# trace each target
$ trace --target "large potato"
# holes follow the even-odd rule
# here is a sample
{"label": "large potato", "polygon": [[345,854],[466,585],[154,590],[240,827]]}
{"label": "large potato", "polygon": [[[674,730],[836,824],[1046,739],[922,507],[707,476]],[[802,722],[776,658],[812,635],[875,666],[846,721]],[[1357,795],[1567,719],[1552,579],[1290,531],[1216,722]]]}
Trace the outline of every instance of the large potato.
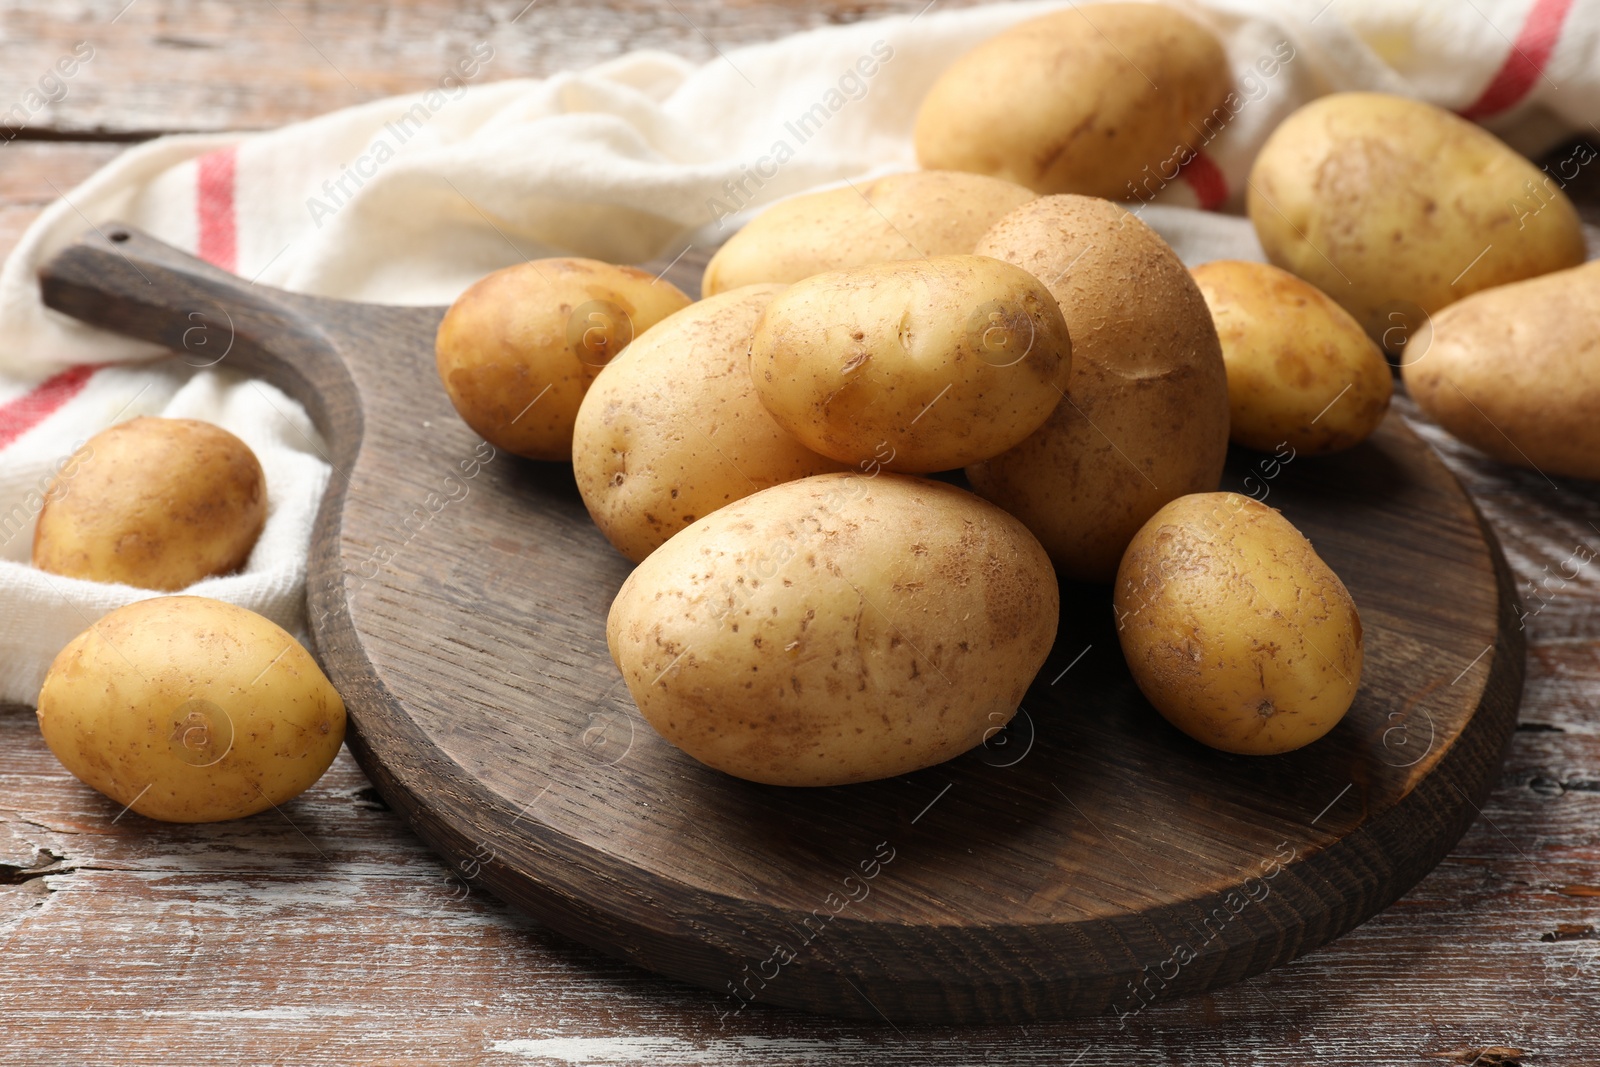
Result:
{"label": "large potato", "polygon": [[1573,205],[1548,176],[1480,127],[1429,103],[1377,93],[1342,93],[1320,98],[1296,111],[1273,132],[1253,164],[1247,201],[1249,214],[1268,259],[1319,287],[1348,310],[1372,337],[1398,339],[1424,325],[1420,319],[1473,292],[1575,265],[1586,257],[1581,227]]}
{"label": "large potato", "polygon": [[1005,179],[1041,193],[1074,193],[1112,198],[1133,197],[1146,171],[1177,167],[1231,115],[1222,105],[1233,81],[1224,51],[1217,37],[1185,15],[1165,5],[1116,3],[1077,5],[1021,23],[976,47],[945,71],[926,96],[916,119],[914,138],[918,161],[924,168],[969,171]]}
{"label": "large potato", "polygon": [[924,473],[958,467],[1000,453],[1035,430],[1059,403],[1071,366],[1071,340],[1055,299],[1038,279],[1014,266],[984,257],[964,255],[876,264],[818,275],[793,285],[767,305],[750,344],[750,370],[758,398],[779,424],[812,450],[845,463],[864,464],[877,459],[898,473]]}
{"label": "large potato", "polygon": [[1121,647],[1137,685],[1162,715],[1194,739],[1223,751],[1258,755],[1288,752],[1322,737],[1340,721],[1352,703],[1360,683],[1363,653],[1361,619],[1347,590],[1302,534],[1275,509],[1233,493],[1206,493],[1177,499],[1153,516],[1130,545],[1117,574],[1114,600]]}
{"label": "large potato", "polygon": [[1388,410],[1393,387],[1391,371],[1376,344],[1344,309],[1311,284],[1266,263],[1222,260],[1199,265],[1192,273],[1213,315],[1226,365],[1231,414],[1230,435],[1234,442],[1262,451],[1273,451],[1285,443],[1298,453],[1317,454],[1336,452],[1361,442],[1378,427]]}
{"label": "large potato", "polygon": [[753,283],[774,282],[792,283],[822,272],[878,262],[951,254],[966,254],[995,220],[1036,195],[1021,186],[985,176],[955,172],[923,171],[888,176],[871,182],[794,197],[765,210],[733,236],[707,264],[701,288],[705,297]]}
{"label": "large potato", "polygon": [[110,612],[67,645],[53,662],[38,698],[37,717],[46,743],[70,772],[117,803],[148,817],[173,822],[205,822],[239,818],[288,801],[316,782],[334,759],[345,733],[343,702],[307,651],[279,626],[246,609],[207,598],[180,596],[143,600]]}
{"label": "large potato", "polygon": [[141,417],[114,426],[90,438],[53,480],[38,518],[32,550],[34,567],[65,576],[165,591],[179,590],[207,577],[235,571],[246,563],[266,519],[267,497],[263,471],[254,453],[239,438],[215,425],[197,420]]}
{"label": "large potato", "polygon": [[583,396],[600,370],[635,337],[691,302],[678,288],[641,270],[587,259],[555,258],[527,262],[489,274],[462,294],[444,316],[436,336],[436,364],[447,394],[462,419],[488,442],[501,449],[530,459],[570,461],[573,425]]}
{"label": "large potato", "polygon": [[609,613],[609,647],[642,714],[667,740],[714,768],[742,778],[776,785],[823,786],[885,778],[941,762],[977,745],[1009,721],[1053,644],[1059,605],[1056,583],[1044,550],[1015,519],[970,494],[942,483],[893,475],[832,474],[787,483],[741,500],[689,526],[643,562],[625,582]]}
{"label": "large potato", "polygon": [[735,500],[786,481],[840,469],[840,464],[809,451],[780,427],[757,400],[748,367],[750,339],[757,319],[783,285],[754,285],[707,299],[669,317],[625,350],[597,379],[580,407],[574,432],[573,463],[577,486],[595,523],[617,549],[636,563],[689,523]]}
{"label": "large potato", "polygon": [[1431,345],[1401,367],[1408,391],[1419,407],[1453,435],[1502,461],[1539,470],[1546,475],[1600,479],[1600,261],[1480,293],[1447,308],[1434,318]]}
{"label": "large potato", "polygon": [[1227,455],[1229,409],[1225,368],[1209,309],[1188,271],[1166,243],[1132,214],[1102,199],[1057,195],[1025,205],[998,223],[978,246],[981,252],[1016,264],[1049,282],[1075,343],[1067,397],[1038,431],[1004,454],[967,468],[974,489],[1021,519],[1044,544],[1063,578],[1109,583],[1129,541],[1152,513],[1179,495],[1216,489]]}

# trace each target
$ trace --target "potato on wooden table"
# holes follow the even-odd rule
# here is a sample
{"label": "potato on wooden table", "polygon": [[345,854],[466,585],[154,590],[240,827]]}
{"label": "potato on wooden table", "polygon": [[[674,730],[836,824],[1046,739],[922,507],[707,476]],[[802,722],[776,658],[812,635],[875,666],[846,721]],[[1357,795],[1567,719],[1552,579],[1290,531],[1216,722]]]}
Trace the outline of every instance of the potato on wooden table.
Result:
{"label": "potato on wooden table", "polygon": [[749,372],[749,346],[758,317],[784,286],[755,284],[701,301],[667,318],[621,353],[597,378],[580,407],[574,431],[573,464],[577,486],[595,523],[617,549],[637,563],[688,524],[733,501],[786,481],[841,469],[841,464],[808,450],[779,426],[758,400]]}
{"label": "potato on wooden table", "polygon": [[461,418],[490,444],[517,455],[547,461],[570,462],[573,425],[584,394],[602,368],[634,339],[660,320],[690,304],[689,298],[669,283],[639,269],[579,258],[554,258],[531,261],[492,273],[465,291],[445,314],[436,336],[436,364],[446,392]]}
{"label": "potato on wooden table", "polygon": [[710,260],[703,275],[702,293],[708,297],[743,285],[772,282],[792,283],[823,272],[885,261],[970,253],[978,239],[998,218],[1036,195],[1028,189],[993,177],[949,171],[916,171],[794,197],[768,208],[732,236]]}
{"label": "potato on wooden table", "polygon": [[1114,600],[1120,642],[1132,675],[1144,695],[1173,725],[1204,744],[1228,752],[1262,755],[1295,750],[1327,734],[1347,713],[1359,687],[1363,657],[1362,629],[1356,605],[1343,584],[1299,531],[1275,509],[1234,493],[1207,493],[1181,497],[1155,514],[1130,544],[1116,577]]}
{"label": "potato on wooden table", "polygon": [[1217,488],[1228,445],[1229,402],[1225,369],[1212,317],[1192,277],[1169,246],[1131,213],[1103,199],[1065,195],[1034,200],[1001,219],[979,245],[980,252],[1015,264],[1044,280],[1057,300],[1073,340],[1073,363],[1066,398],[1039,429],[1008,451],[966,469],[973,486],[981,494],[1021,519],[1046,547],[1060,575],[1077,581],[1110,582],[1133,534],[1164,504],[1185,494]]}
{"label": "potato on wooden table", "polygon": [[264,474],[256,456],[243,441],[220,427],[199,420],[141,417],[114,426],[90,438],[53,480],[38,518],[32,550],[34,567],[65,576],[164,591],[179,590],[210,576],[230,573],[245,565],[264,524],[268,505]]}
{"label": "potato on wooden table", "polygon": [[623,584],[607,620],[608,645],[642,714],[665,738],[701,762],[741,778],[778,785],[821,786],[879,779],[941,762],[974,747],[1008,722],[1051,649],[1058,623],[1059,593],[1046,553],[1019,522],[981,499],[948,484],[897,475],[831,474],[789,482],[742,499],[686,528],[644,561]]}
{"label": "potato on wooden table", "polygon": [[346,730],[344,703],[308,652],[292,636],[266,618],[234,605],[201,597],[179,596],[141,600],[102,617],[65,647],[52,664],[38,698],[37,717],[46,743],[71,773],[112,800],[150,818],[176,822],[207,822],[240,818],[285,803],[317,781],[336,755]]}
{"label": "potato on wooden table", "polygon": [[1269,260],[1317,286],[1348,310],[1371,336],[1391,346],[1425,327],[1425,317],[1477,291],[1577,265],[1586,257],[1578,213],[1554,180],[1481,127],[1428,103],[1380,93],[1351,92],[1322,97],[1296,111],[1271,134],[1253,165],[1247,198],[1250,217]]}
{"label": "potato on wooden table", "polygon": [[1600,261],[1479,293],[1449,307],[1434,317],[1430,344],[1401,365],[1408,391],[1421,409],[1456,437],[1505,462],[1538,470],[1547,475],[1600,480]]}
{"label": "potato on wooden table", "polygon": [[1207,139],[1233,80],[1220,40],[1193,19],[1167,5],[1134,3],[1079,4],[1020,23],[976,47],[949,67],[928,92],[917,115],[914,136],[918,161],[924,168],[969,171],[1001,178],[1042,193],[1072,193],[1112,198],[1142,197],[1146,174],[1176,168],[1193,155],[1193,147]]}
{"label": "potato on wooden table", "polygon": [[1285,444],[1299,453],[1322,454],[1349,448],[1367,438],[1381,424],[1389,408],[1393,385],[1391,371],[1376,343],[1342,307],[1311,284],[1272,265],[1242,261],[1213,261],[1195,268],[1192,273],[1211,310],[1227,368],[1231,440],[1247,447],[1270,452]]}
{"label": "potato on wooden table", "polygon": [[1071,365],[1071,339],[1054,297],[1038,279],[1018,267],[983,256],[963,255],[882,263],[817,275],[795,284],[772,300],[760,318],[750,345],[750,371],[758,397],[777,423],[814,451],[851,465],[879,462],[897,473],[926,473],[959,467],[1005,451],[1043,423],[1061,400]]}

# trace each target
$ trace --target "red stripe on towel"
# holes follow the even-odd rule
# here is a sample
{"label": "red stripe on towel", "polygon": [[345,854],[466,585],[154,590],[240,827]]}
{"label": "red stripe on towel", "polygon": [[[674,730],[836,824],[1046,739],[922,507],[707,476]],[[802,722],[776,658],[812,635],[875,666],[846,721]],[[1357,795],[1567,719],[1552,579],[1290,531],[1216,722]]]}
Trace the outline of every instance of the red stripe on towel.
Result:
{"label": "red stripe on towel", "polygon": [[200,157],[197,162],[198,177],[197,198],[198,226],[198,255],[209,263],[234,272],[237,266],[237,232],[235,202],[237,146],[230,146]]}
{"label": "red stripe on towel", "polygon": [[1222,172],[1212,160],[1197,149],[1191,159],[1180,168],[1180,174],[1189,184],[1198,198],[1200,207],[1206,210],[1216,210],[1222,207],[1228,197],[1227,182]]}
{"label": "red stripe on towel", "polygon": [[48,417],[81,392],[101,364],[74,366],[51,377],[30,391],[0,406],[0,448],[5,447]]}
{"label": "red stripe on towel", "polygon": [[1517,104],[1530,92],[1541,76],[1556,46],[1566,17],[1572,5],[1572,0],[1534,0],[1520,32],[1504,62],[1477,99],[1459,112],[1462,117],[1478,120],[1504,112]]}

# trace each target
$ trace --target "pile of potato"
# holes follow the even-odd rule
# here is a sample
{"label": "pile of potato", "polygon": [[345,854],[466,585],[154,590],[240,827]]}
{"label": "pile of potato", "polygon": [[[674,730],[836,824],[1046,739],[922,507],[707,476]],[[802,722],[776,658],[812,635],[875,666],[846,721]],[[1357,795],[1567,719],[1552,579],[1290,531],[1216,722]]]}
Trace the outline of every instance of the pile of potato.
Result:
{"label": "pile of potato", "polygon": [[1453,431],[1493,453],[1566,473],[1600,474],[1591,413],[1600,379],[1594,282],[1584,258],[1578,218],[1557,189],[1531,214],[1513,206],[1540,172],[1479,128],[1426,104],[1374,94],[1329,95],[1290,117],[1270,139],[1251,174],[1247,207],[1270,263],[1211,262],[1190,272],[1154,231],[1108,197],[1144,198],[1151,167],[1182,166],[1237,108],[1233,76],[1218,38],[1188,15],[1151,4],[1097,4],[1035,18],[978,46],[934,83],[915,124],[920,171],[792,198],[756,217],[709,261],[697,303],[662,281],[587,260],[545,260],[499,273],[463,296],[439,330],[439,370],[464,419],[497,445],[540,459],[566,458],[598,529],[637,566],[616,597],[608,622],[609,647],[640,710],[663,736],[709,766],[762,783],[828,786],[900,774],[962,753],[1004,727],[1051,650],[1060,612],[1111,603],[1131,675],[1159,712],[1201,742],[1236,753],[1282,753],[1320,738],[1345,715],[1360,685],[1363,631],[1353,598],[1308,541],[1273,508],[1217,489],[1229,445],[1310,457],[1357,446],[1386,418],[1394,385],[1382,343],[1398,349],[1431,324],[1432,346],[1404,370],[1418,403]]}
{"label": "pile of potato", "polygon": [[[345,709],[340,697],[305,647],[275,623],[245,608],[200,596],[159,596],[126,605],[96,620],[55,657],[38,697],[37,716],[44,739],[68,771],[118,804],[151,818],[189,823],[239,818],[285,802],[315,783],[332,763],[345,735]],[[241,439],[215,425],[199,420],[138,417],[93,435],[58,472],[45,494],[33,541],[33,564],[59,576],[173,592],[244,567],[264,526],[268,505],[265,478],[257,457]]]}
{"label": "pile of potato", "polygon": [[[1231,752],[1272,755],[1314,742],[1341,721],[1359,689],[1364,645],[1357,605],[1307,539],[1273,508],[1217,488],[1229,446],[1310,457],[1357,446],[1386,418],[1394,385],[1384,349],[1399,356],[1411,397],[1446,429],[1491,455],[1553,474],[1600,479],[1600,267],[1586,264],[1578,215],[1553,180],[1476,126],[1427,104],[1368,92],[1327,95],[1286,119],[1254,162],[1245,204],[1269,263],[1225,261],[1187,269],[1160,236],[1111,198],[1148,199],[1152,176],[1186,165],[1239,106],[1219,40],[1190,16],[1159,5],[1080,5],[1030,21],[979,45],[936,80],[914,124],[920,171],[792,198],[756,217],[709,261],[698,302],[648,272],[579,258],[543,259],[494,273],[461,295],[435,338],[440,380],[463,420],[496,447],[534,460],[566,461],[598,530],[637,567],[615,597],[606,627],[611,652],[641,712],[665,738],[708,766],[761,783],[829,786],[897,775],[959,755],[1004,728],[1051,651],[1061,611],[1112,609],[1131,676],[1160,713],[1200,742]],[[138,811],[166,819],[233,818],[292,797],[325,770],[343,738],[344,706],[307,652],[264,618],[199,597],[158,597],[107,615],[61,652],[39,697],[40,724],[52,748],[77,776]],[[267,506],[259,463],[237,439],[203,423],[137,419],[94,438],[40,514],[34,563],[57,574],[172,591],[244,564]]]}

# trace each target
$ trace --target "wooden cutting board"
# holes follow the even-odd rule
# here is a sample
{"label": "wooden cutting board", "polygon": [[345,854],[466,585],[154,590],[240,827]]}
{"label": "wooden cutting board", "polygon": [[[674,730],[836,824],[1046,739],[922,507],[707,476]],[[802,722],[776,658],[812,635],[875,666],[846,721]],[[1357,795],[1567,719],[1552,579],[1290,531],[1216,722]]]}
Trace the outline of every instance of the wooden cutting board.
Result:
{"label": "wooden cutting board", "polygon": [[[1011,727],[981,748],[938,767],[879,783],[810,791],[755,785],[714,773],[664,743],[637,714],[603,641],[606,610],[629,568],[590,524],[566,465],[532,463],[490,449],[455,416],[435,375],[432,342],[443,309],[356,305],[254,287],[134,231],[112,227],[65,250],[41,272],[46,303],[88,322],[261,376],[303,402],[323,434],[334,475],[314,533],[308,587],[314,645],[350,710],[350,746],[381,793],[460,874],[555,928],[605,951],[706,988],[707,1024],[771,1003],[902,1024],[1024,1021],[1093,1013],[1136,1014],[1149,1002],[1229,984],[1307,952],[1357,925],[1415,884],[1458,841],[1495,779],[1516,718],[1525,660],[1516,599],[1501,553],[1457,481],[1394,413],[1369,443],[1334,457],[1277,461],[1240,451],[1223,483],[1281,508],[1347,583],[1363,615],[1367,654],[1362,689],[1345,721],[1312,747],[1276,758],[1235,757],[1203,748],[1167,725],[1139,695],[1120,657],[1106,588],[1064,587],[1060,640]],[[680,284],[693,293],[698,268],[679,264]]]}

